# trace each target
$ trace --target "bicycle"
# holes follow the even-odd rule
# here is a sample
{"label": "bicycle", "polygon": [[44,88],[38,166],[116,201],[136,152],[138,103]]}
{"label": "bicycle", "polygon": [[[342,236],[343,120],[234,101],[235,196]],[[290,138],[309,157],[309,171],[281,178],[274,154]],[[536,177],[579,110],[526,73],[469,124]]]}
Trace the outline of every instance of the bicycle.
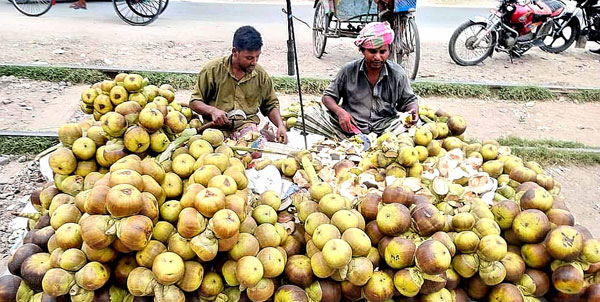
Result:
{"label": "bicycle", "polygon": [[[372,3],[380,4],[370,0],[350,1],[316,0],[314,6],[315,10],[313,22],[313,53],[318,59],[323,56],[328,38],[336,38],[345,37],[356,38],[367,23],[378,21],[388,21],[394,30],[396,35],[390,50],[391,52],[390,59],[400,64],[405,70],[412,81],[417,77],[420,60],[420,40],[414,14],[416,10],[416,0],[391,0],[378,6]],[[387,8],[388,13],[380,13]]]}
{"label": "bicycle", "polygon": [[[138,26],[142,26],[147,25],[155,21],[159,15],[163,13],[167,6],[169,0],[112,0],[113,6],[118,16],[125,22],[131,25]],[[27,16],[36,17],[43,15],[49,11],[52,6],[56,5],[56,0],[10,0],[13,5],[18,11]]]}

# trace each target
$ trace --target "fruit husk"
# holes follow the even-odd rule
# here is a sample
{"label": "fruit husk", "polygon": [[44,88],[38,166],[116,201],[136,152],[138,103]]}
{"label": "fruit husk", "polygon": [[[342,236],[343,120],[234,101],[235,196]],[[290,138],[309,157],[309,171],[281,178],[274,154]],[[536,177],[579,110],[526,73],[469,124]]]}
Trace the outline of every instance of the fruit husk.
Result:
{"label": "fruit husk", "polygon": [[182,237],[191,239],[193,237],[199,234],[205,230],[207,224],[207,220],[194,208],[189,207],[182,210],[179,214],[179,218],[177,221],[177,231]]}
{"label": "fruit husk", "polygon": [[9,257],[7,265],[9,271],[12,275],[19,276],[21,271],[21,267],[24,261],[30,256],[42,252],[42,248],[35,244],[31,243],[26,243],[21,246],[17,248],[13,254]]}
{"label": "fruit husk", "polygon": [[468,279],[463,279],[463,287],[469,296],[474,299],[483,299],[487,294],[490,288],[490,287],[486,285],[480,277],[477,275],[472,278]]}
{"label": "fruit husk", "polygon": [[363,288],[363,295],[368,299],[372,301],[385,301],[391,299],[394,294],[394,290],[395,290],[392,278],[386,273],[381,271],[374,272],[371,278]]}
{"label": "fruit husk", "polygon": [[67,294],[71,288],[75,283],[73,274],[59,268],[53,268],[48,270],[44,276],[42,282],[42,286],[44,293],[54,297],[62,296]]}
{"label": "fruit husk", "polygon": [[42,288],[42,280],[47,271],[51,269],[50,258],[50,254],[46,253],[38,253],[30,256],[23,261],[21,268],[20,275],[27,283],[33,290],[40,291]]}
{"label": "fruit husk", "polygon": [[254,286],[246,289],[246,294],[250,300],[259,302],[262,301],[267,301],[273,294],[275,290],[275,282],[271,279],[263,278]]}
{"label": "fruit husk", "polygon": [[84,220],[80,222],[81,228],[81,235],[84,242],[91,248],[98,250],[108,247],[113,242],[116,237],[115,234],[107,233],[110,228],[114,225],[115,221],[108,215],[91,215]]}
{"label": "fruit husk", "polygon": [[127,279],[127,288],[132,295],[139,296],[149,296],[154,294],[156,288],[159,286],[151,270],[147,268],[143,267],[137,267],[132,270],[129,275]]}
{"label": "fruit husk", "polygon": [[146,267],[151,268],[155,257],[160,254],[166,251],[167,247],[161,242],[156,240],[150,240],[146,246],[141,250],[136,252],[136,261],[138,265]]}
{"label": "fruit husk", "polygon": [[34,292],[27,283],[17,276],[11,275],[5,275],[0,278],[0,301],[29,301],[34,294]]}
{"label": "fruit husk", "polygon": [[342,296],[340,284],[334,281],[325,279],[327,280],[316,280],[305,290],[310,299],[317,301],[329,302],[340,301]]}
{"label": "fruit husk", "polygon": [[501,261],[506,270],[506,276],[505,280],[508,282],[515,283],[519,281],[521,277],[524,273],[526,268],[526,265],[520,255],[509,251],[505,257]]}
{"label": "fruit husk", "polygon": [[[153,223],[148,217],[140,215],[136,215],[127,217],[120,220],[115,224],[116,228],[116,235],[126,247],[134,251],[142,250],[148,243],[152,234]],[[114,230],[107,231],[111,234]]]}
{"label": "fruit husk", "polygon": [[175,233],[170,236],[167,246],[168,250],[173,252],[179,255],[184,260],[190,260],[195,257],[195,253],[191,246],[190,242],[191,240],[183,237],[177,233]]}
{"label": "fruit husk", "polygon": [[112,274],[115,280],[117,285],[124,288],[127,288],[127,279],[132,270],[139,267],[136,261],[134,254],[128,254],[119,258],[113,267]]}
{"label": "fruit husk", "polygon": [[309,299],[305,291],[301,288],[295,285],[283,285],[277,289],[274,295],[274,302],[308,302]]}
{"label": "fruit husk", "polygon": [[411,210],[411,215],[414,222],[413,225],[418,234],[422,236],[429,236],[433,234],[438,231],[442,230],[445,223],[445,218],[436,207],[431,204],[420,204]]}
{"label": "fruit husk", "polygon": [[155,225],[153,229],[152,237],[151,238],[155,240],[157,240],[163,243],[167,243],[169,239],[169,238],[175,231],[175,227],[170,223],[166,221],[160,221],[155,224]]}
{"label": "fruit husk", "polygon": [[451,255],[447,248],[441,242],[434,240],[427,240],[417,247],[415,255],[415,263],[423,272],[429,275],[437,275],[442,273],[449,268],[451,261]]}
{"label": "fruit husk", "polygon": [[524,300],[524,296],[515,285],[508,283],[503,283],[493,287],[490,292],[489,297],[490,301],[497,301],[502,302],[506,301],[523,302]]}
{"label": "fruit husk", "polygon": [[83,289],[76,285],[75,285],[70,289],[69,293],[70,299],[73,302],[90,302],[94,301],[95,295],[94,291]]}
{"label": "fruit husk", "polygon": [[171,252],[165,252],[160,254],[155,257],[152,266],[152,271],[154,274],[155,278],[160,284],[165,285],[171,285],[177,283],[183,277],[184,273],[185,265],[183,260],[180,256],[175,253]]}
{"label": "fruit husk", "polygon": [[576,294],[580,293],[583,289],[584,285],[584,276],[583,272],[580,268],[576,266],[571,264],[567,264],[559,267],[552,272],[552,283],[555,289],[563,293],[568,294]]}
{"label": "fruit husk", "polygon": [[304,288],[309,286],[313,281],[314,277],[311,266],[309,257],[302,255],[294,255],[289,257],[285,267],[284,273],[287,281],[293,284],[300,286]]}
{"label": "fruit husk", "polygon": [[415,266],[411,268],[407,268],[397,271],[394,276],[394,285],[396,290],[402,295],[408,297],[415,297],[420,291],[424,281],[422,274]]}
{"label": "fruit husk", "polygon": [[222,279],[220,275],[214,272],[209,272],[205,274],[198,292],[201,298],[208,298],[213,297],[217,295],[223,291],[224,287]]}
{"label": "fruit husk", "polygon": [[77,249],[68,249],[60,254],[60,258],[58,263],[59,267],[65,270],[74,272],[80,270],[87,262],[87,257],[85,253],[81,250]]}
{"label": "fruit husk", "polygon": [[78,286],[84,289],[92,291],[101,288],[107,282],[110,277],[110,269],[106,265],[99,262],[89,262],[85,266],[75,273],[75,280]]}
{"label": "fruit husk", "polygon": [[434,275],[422,274],[424,282],[420,289],[419,293],[423,295],[428,295],[439,291],[445,287],[447,282],[446,272],[442,272],[444,273],[438,275]]}
{"label": "fruit husk", "polygon": [[506,270],[503,265],[500,261],[481,261],[479,271],[479,275],[486,285],[493,286],[501,283],[505,279],[506,275]]}

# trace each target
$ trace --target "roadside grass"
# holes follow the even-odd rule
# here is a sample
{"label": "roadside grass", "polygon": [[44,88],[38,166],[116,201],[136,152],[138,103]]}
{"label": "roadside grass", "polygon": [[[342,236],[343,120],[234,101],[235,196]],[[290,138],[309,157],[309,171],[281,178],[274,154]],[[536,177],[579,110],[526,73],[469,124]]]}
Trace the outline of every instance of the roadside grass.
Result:
{"label": "roadside grass", "polygon": [[543,147],[525,148],[515,147],[511,149],[513,154],[520,157],[525,161],[532,161],[532,160],[545,165],[569,164],[584,165],[600,165],[600,153],[572,151],[566,151],[550,149]]}
{"label": "roadside grass", "polygon": [[595,148],[582,143],[578,142],[558,140],[548,139],[539,139],[531,140],[513,136],[497,138],[497,142],[505,146],[525,147],[554,148]]}
{"label": "roadside grass", "polygon": [[149,82],[155,85],[169,84],[178,89],[193,89],[196,83],[196,75],[176,73],[162,72],[164,73],[156,72],[147,72],[142,71],[136,72],[142,76],[148,78]]}
{"label": "roadside grass", "polygon": [[37,154],[59,143],[58,138],[48,137],[35,137],[13,136],[0,136],[0,154],[7,155]]}
{"label": "roadside grass", "polygon": [[[487,85],[475,84],[431,82],[420,81],[412,83],[412,87],[415,93],[422,97],[436,96],[462,98],[479,98],[484,99],[495,98],[519,102],[558,100],[559,94],[543,87],[529,86],[505,86],[498,89]],[[109,75],[99,70],[91,69],[44,66],[26,66],[0,65],[0,76],[13,76],[35,80],[57,82],[62,81],[76,83],[92,84],[104,80],[110,79]],[[161,72],[123,70],[123,72],[134,72],[148,78],[152,84],[169,84],[178,89],[193,89],[196,79],[196,75],[191,73]],[[314,78],[301,78],[301,89],[304,94],[321,95],[330,82],[330,79]],[[293,94],[298,93],[296,78],[287,76],[272,76],[274,89],[278,92],[285,94]],[[600,89],[596,90],[581,90],[569,93],[563,93],[570,101],[585,102],[600,102]]]}
{"label": "roadside grass", "polygon": [[557,95],[548,89],[541,87],[531,86],[513,87],[509,86],[507,87],[503,87],[499,89],[497,94],[498,98],[505,100],[511,100],[524,102],[535,101],[540,101],[557,99]]}
{"label": "roadside grass", "polygon": [[508,136],[506,137],[501,137],[495,140],[501,145],[510,147],[512,154],[520,157],[525,161],[534,161],[546,165],[568,164],[585,165],[600,165],[600,147],[589,146],[579,142],[561,140],[545,139],[527,139],[514,136]]}
{"label": "roadside grass", "polygon": [[486,87],[482,85],[456,84],[451,84],[431,82],[416,82],[411,85],[415,94],[416,94],[422,97],[435,96],[456,97],[461,98],[488,98],[492,96],[492,92]]}
{"label": "roadside grass", "polygon": [[581,90],[571,95],[570,97],[575,100],[581,102],[600,102],[600,90]]}
{"label": "roadside grass", "polygon": [[105,74],[98,70],[86,69],[76,69],[60,67],[45,67],[15,66],[0,66],[0,76],[13,76],[21,78],[28,78],[34,80],[56,82],[64,81],[74,83],[93,83],[101,81],[107,78]]}

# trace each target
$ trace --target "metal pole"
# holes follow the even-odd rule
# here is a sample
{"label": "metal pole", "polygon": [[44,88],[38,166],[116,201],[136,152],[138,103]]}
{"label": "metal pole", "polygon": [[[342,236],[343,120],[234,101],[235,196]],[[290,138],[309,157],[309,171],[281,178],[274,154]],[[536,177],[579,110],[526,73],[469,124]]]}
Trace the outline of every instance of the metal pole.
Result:
{"label": "metal pole", "polygon": [[[296,43],[295,42],[295,36],[293,23],[292,14],[291,0],[286,0],[287,4],[288,14],[288,22],[290,31],[290,35],[293,46],[293,50],[295,66],[296,74],[297,86],[299,97],[300,106],[302,119],[304,121],[305,116],[304,114],[304,110],[302,97],[301,84],[300,80],[298,63]],[[304,138],[305,149],[308,149],[307,139],[307,135],[305,123],[303,121],[302,125],[303,129],[302,133]]]}
{"label": "metal pole", "polygon": [[294,63],[295,57],[295,46],[293,28],[293,21],[291,7],[291,1],[287,0],[287,9],[288,29],[287,52],[288,75],[291,76],[295,75]]}

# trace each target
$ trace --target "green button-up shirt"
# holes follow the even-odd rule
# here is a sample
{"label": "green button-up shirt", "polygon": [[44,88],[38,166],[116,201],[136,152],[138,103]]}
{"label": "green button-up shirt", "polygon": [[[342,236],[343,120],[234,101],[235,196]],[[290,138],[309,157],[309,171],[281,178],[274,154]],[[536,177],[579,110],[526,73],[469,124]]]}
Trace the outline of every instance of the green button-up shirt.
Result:
{"label": "green button-up shirt", "polygon": [[[231,55],[225,57],[213,60],[207,63],[200,72],[190,102],[195,101],[200,101],[206,104],[217,108],[226,112],[236,109],[240,109],[244,111],[247,116],[246,122],[236,122],[235,126],[236,130],[240,129],[250,123],[258,124],[261,121],[257,115],[259,111],[266,116],[274,109],[279,109],[279,102],[274,90],[271,79],[263,68],[258,64],[251,73],[246,73],[242,79],[238,81],[235,76],[231,64]],[[211,116],[203,116],[204,121],[211,121]]]}

